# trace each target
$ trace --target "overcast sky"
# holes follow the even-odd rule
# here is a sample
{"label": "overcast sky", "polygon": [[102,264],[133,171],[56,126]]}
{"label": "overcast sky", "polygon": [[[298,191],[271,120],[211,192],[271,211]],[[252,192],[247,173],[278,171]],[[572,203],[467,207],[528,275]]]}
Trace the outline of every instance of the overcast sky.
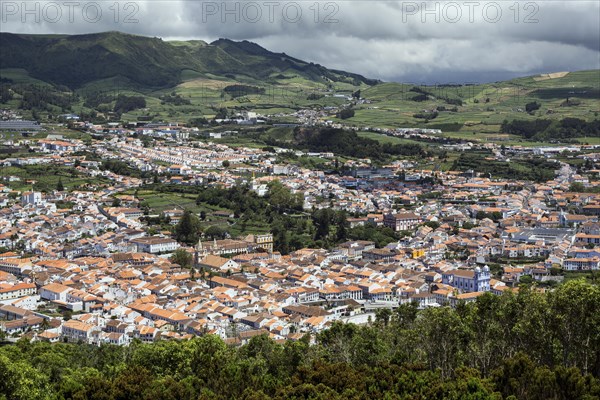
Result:
{"label": "overcast sky", "polygon": [[84,1],[28,2],[26,11],[21,1],[0,0],[0,30],[8,32],[31,33],[87,33],[114,30],[169,39],[200,39],[211,41],[219,37],[253,41],[272,51],[283,52],[301,59],[383,80],[421,83],[484,82],[540,73],[600,68],[600,1],[584,1],[455,1],[426,2],[363,0],[321,2],[309,1],[183,1],[179,0],[107,1],[90,2]]}

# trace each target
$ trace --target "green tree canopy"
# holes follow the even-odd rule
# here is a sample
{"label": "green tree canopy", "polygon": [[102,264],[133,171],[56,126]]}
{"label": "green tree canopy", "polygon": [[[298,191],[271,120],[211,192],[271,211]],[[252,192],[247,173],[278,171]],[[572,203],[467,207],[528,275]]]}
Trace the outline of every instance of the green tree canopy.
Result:
{"label": "green tree canopy", "polygon": [[193,257],[191,253],[190,253],[186,250],[182,248],[176,250],[170,258],[170,261],[179,265],[184,268],[190,268],[192,265],[193,261]]}
{"label": "green tree canopy", "polygon": [[183,215],[178,223],[175,227],[175,237],[178,241],[189,244],[197,244],[201,230],[199,218],[189,210],[185,210]]}

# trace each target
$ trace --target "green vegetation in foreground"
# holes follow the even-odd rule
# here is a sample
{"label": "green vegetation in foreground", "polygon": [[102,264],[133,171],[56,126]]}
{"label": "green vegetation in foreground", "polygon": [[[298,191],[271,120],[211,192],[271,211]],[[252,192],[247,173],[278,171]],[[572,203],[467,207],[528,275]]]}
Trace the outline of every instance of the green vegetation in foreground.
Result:
{"label": "green vegetation in foreground", "polygon": [[470,304],[461,304],[455,309],[446,307],[418,310],[411,304],[402,305],[396,310],[380,310],[372,323],[365,326],[338,323],[316,336],[316,344],[310,345],[306,337],[296,342],[276,343],[265,335],[257,336],[241,347],[228,347],[218,336],[208,335],[186,341],[163,341],[153,344],[143,344],[136,340],[128,347],[20,341],[0,348],[0,398],[13,400],[80,399],[131,400],[170,399],[185,400],[208,399],[320,399],[324,400],[359,399],[517,399],[524,400],[597,399],[600,393],[600,321],[597,310],[600,299],[600,287],[573,280],[546,294],[537,293],[523,287],[518,294],[506,293],[501,296],[486,294]]}
{"label": "green vegetation in foreground", "polygon": [[568,281],[584,279],[591,284],[596,284],[596,285],[600,283],[600,272],[596,271],[563,271],[562,274],[566,283]]}

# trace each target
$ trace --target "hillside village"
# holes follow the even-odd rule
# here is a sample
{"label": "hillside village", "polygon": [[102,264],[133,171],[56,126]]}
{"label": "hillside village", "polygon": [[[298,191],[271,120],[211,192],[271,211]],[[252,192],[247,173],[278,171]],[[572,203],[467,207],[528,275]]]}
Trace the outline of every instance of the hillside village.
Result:
{"label": "hillside village", "polygon": [[[484,149],[501,161],[515,154],[532,154],[555,162],[555,179],[543,182],[491,178],[476,171],[425,170],[413,159],[398,159],[386,165],[374,166],[369,159],[344,159],[348,174],[332,174],[280,161],[291,150],[233,146],[204,139],[190,141],[196,130],[168,123],[151,128],[80,125],[92,133],[103,132],[106,138],[88,143],[54,133],[41,140],[25,137],[3,140],[6,147],[20,149],[27,147],[32,154],[3,157],[0,163],[4,171],[27,167],[68,168],[91,182],[67,189],[36,190],[36,180],[3,173],[0,189],[0,328],[9,341],[22,337],[49,342],[62,341],[127,345],[136,339],[146,343],[162,340],[183,340],[206,334],[217,334],[229,344],[244,344],[252,337],[266,333],[276,340],[294,340],[324,330],[336,320],[364,324],[375,319],[379,310],[413,302],[420,308],[450,306],[473,301],[485,292],[518,291],[520,283],[534,284],[535,290],[547,290],[576,275],[600,270],[600,194],[572,190],[574,184],[590,188],[599,186],[599,146],[570,145],[566,147],[531,148],[490,143],[447,145],[453,151]],[[346,240],[327,248],[300,248],[283,255],[278,249],[278,239],[268,227],[260,231],[210,238],[202,237],[194,244],[177,241],[171,229],[156,229],[147,222],[152,218],[164,218],[172,228],[180,222],[186,210],[175,201],[160,211],[152,208],[136,188],[154,184],[230,189],[245,184],[259,197],[267,196],[274,180],[299,197],[305,213],[326,208],[346,211],[348,228],[371,227],[398,233],[400,238],[382,246],[371,240]],[[207,217],[233,227],[239,218],[231,210],[209,210]],[[120,174],[102,166],[106,160],[116,160],[145,175]],[[555,158],[570,152],[593,167],[583,171]],[[313,153],[294,150],[295,157],[311,156],[333,163],[337,155],[329,152]],[[171,255],[182,251],[192,259],[190,267],[177,264]],[[436,133],[399,130],[385,133],[396,135]]]}

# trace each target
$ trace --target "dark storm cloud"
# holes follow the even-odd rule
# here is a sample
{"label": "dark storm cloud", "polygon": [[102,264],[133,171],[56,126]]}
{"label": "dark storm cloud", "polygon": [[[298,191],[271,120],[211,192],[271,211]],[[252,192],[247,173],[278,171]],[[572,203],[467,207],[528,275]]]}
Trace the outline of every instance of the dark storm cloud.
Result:
{"label": "dark storm cloud", "polygon": [[269,49],[334,68],[346,70],[381,79],[420,82],[472,82],[491,81],[544,72],[600,68],[600,3],[596,1],[540,1],[536,2],[480,1],[401,2],[360,0],[327,2],[299,1],[211,1],[149,0],[129,2],[80,2],[69,10],[63,2],[31,2],[27,4],[30,15],[25,15],[21,2],[1,0],[2,31],[30,33],[84,33],[114,30],[172,39],[198,39],[213,40],[220,37],[252,40]]}

